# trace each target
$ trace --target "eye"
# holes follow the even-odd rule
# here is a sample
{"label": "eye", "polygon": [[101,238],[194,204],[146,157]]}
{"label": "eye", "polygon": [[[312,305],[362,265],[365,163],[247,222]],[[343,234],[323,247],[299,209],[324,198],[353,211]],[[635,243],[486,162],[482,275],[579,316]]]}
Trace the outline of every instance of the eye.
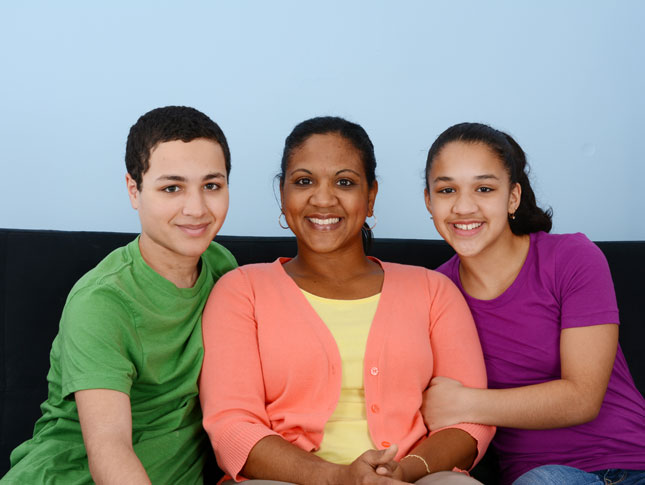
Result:
{"label": "eye", "polygon": [[344,178],[337,181],[337,185],[341,186],[342,187],[349,187],[355,185],[353,181],[349,179]]}
{"label": "eye", "polygon": [[180,190],[179,186],[175,185],[170,185],[172,186],[167,186],[162,188],[162,191],[168,193],[174,193],[179,191]]}
{"label": "eye", "polygon": [[307,177],[303,177],[298,179],[295,181],[296,186],[297,185],[303,186],[310,185],[314,182],[309,178]]}
{"label": "eye", "polygon": [[437,189],[437,193],[442,194],[450,194],[455,192],[456,191],[452,188],[450,187],[446,187],[438,190]]}
{"label": "eye", "polygon": [[480,187],[476,190],[479,192],[486,193],[492,192],[494,190],[490,187],[482,186],[484,187]]}
{"label": "eye", "polygon": [[215,183],[208,183],[204,185],[204,189],[207,191],[215,191],[221,188],[219,184]]}

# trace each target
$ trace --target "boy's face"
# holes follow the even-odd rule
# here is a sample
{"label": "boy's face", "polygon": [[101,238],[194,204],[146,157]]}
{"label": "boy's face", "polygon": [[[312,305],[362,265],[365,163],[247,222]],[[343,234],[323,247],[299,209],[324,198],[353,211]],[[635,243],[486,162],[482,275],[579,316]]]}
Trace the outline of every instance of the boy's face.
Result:
{"label": "boy's face", "polygon": [[138,211],[141,223],[140,247],[144,259],[153,267],[196,262],[222,226],[228,210],[229,196],[224,154],[219,144],[209,139],[199,138],[188,142],[178,140],[161,143],[152,149],[147,172],[143,176],[140,190],[130,175],[126,175],[128,191],[132,207]]}

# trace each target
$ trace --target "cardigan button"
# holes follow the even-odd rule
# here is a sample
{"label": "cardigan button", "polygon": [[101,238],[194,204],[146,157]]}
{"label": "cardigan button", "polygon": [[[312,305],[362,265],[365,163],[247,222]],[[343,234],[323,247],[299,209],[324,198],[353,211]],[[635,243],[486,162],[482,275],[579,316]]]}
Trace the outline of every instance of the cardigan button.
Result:
{"label": "cardigan button", "polygon": [[380,410],[379,406],[375,404],[371,405],[371,407],[372,413],[378,414]]}
{"label": "cardigan button", "polygon": [[389,448],[391,445],[391,443],[387,441],[382,441],[381,444],[381,446],[385,448]]}
{"label": "cardigan button", "polygon": [[376,367],[372,367],[370,370],[371,375],[374,376],[378,375],[379,371],[380,370]]}

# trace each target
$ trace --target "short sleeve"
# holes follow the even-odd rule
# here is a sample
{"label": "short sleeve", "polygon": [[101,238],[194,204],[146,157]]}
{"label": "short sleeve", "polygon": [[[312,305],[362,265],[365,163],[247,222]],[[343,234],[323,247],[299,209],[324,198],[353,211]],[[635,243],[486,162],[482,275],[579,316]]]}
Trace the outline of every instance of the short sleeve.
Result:
{"label": "short sleeve", "polygon": [[614,287],[609,267],[605,257],[601,250],[583,234],[573,234],[559,244],[555,253],[556,291],[560,300],[561,312],[561,325],[563,329],[568,328],[604,324],[618,324],[619,318]]}
{"label": "short sleeve", "polygon": [[135,355],[141,351],[132,314],[126,307],[125,299],[112,289],[97,287],[99,288],[82,289],[72,294],[66,303],[61,320],[60,329],[60,362],[62,378],[62,395],[66,398],[78,390],[93,389],[108,389],[120,391],[129,395],[132,384],[136,376]]}

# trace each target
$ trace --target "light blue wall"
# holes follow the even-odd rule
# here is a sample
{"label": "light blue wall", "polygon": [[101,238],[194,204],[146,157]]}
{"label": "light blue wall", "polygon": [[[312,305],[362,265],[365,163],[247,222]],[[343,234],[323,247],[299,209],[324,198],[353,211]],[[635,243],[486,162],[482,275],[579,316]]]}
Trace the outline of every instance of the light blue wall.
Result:
{"label": "light blue wall", "polygon": [[138,231],[138,219],[128,203],[125,188],[123,154],[128,129],[139,115],[155,107],[170,104],[192,105],[212,116],[223,127],[232,148],[231,210],[222,234],[281,235],[271,179],[278,169],[283,140],[296,123],[314,115],[337,114],[361,123],[372,137],[377,151],[380,188],[376,209],[379,220],[376,237],[437,238],[422,202],[422,170],[428,146],[443,129],[459,121],[483,121],[510,132],[527,151],[539,200],[555,209],[555,232],[585,231],[594,240],[645,239],[643,133],[645,129],[645,2],[641,1],[349,1],[242,1],[214,2],[126,1],[25,1],[0,4],[0,161],[4,182],[0,197],[0,227],[78,230]]}

